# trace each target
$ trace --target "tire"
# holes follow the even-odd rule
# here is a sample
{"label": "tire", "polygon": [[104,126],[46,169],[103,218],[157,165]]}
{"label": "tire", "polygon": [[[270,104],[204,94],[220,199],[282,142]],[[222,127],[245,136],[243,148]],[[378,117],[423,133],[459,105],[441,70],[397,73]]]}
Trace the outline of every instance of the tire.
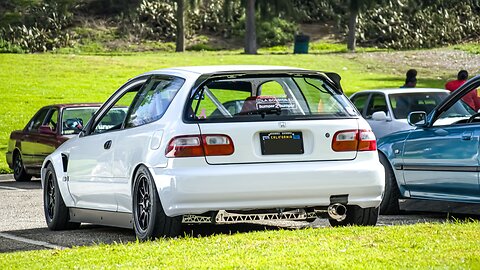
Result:
{"label": "tire", "polygon": [[135,182],[133,188],[132,208],[133,212],[134,228],[137,239],[141,241],[145,241],[163,237],[167,237],[167,238],[179,236],[181,232],[182,218],[181,216],[175,217],[170,217],[166,215],[157,192],[154,180],[149,171],[146,167],[142,166],[137,170],[135,177]]}
{"label": "tire", "polygon": [[384,166],[385,174],[385,189],[380,207],[380,214],[385,215],[390,215],[399,214],[400,211],[399,206],[400,193],[395,176],[390,164],[386,158],[383,154],[379,153],[380,163]]}
{"label": "tire", "polygon": [[80,223],[73,222],[69,222],[69,212],[67,207],[66,207],[60,192],[56,175],[52,164],[49,164],[46,169],[43,189],[44,211],[45,216],[47,225],[50,230],[56,231],[58,230],[75,229],[79,227]]}
{"label": "tire", "polygon": [[14,153],[13,160],[13,172],[14,178],[16,181],[23,182],[30,181],[32,177],[31,175],[27,174],[27,173],[24,166],[22,157],[21,152],[17,151]]}
{"label": "tire", "polygon": [[350,225],[351,226],[355,225],[360,226],[375,226],[377,222],[379,213],[379,208],[362,208],[358,206],[354,205],[347,205],[346,218],[342,221],[338,221],[334,219],[329,219],[329,222],[332,227],[346,226]]}

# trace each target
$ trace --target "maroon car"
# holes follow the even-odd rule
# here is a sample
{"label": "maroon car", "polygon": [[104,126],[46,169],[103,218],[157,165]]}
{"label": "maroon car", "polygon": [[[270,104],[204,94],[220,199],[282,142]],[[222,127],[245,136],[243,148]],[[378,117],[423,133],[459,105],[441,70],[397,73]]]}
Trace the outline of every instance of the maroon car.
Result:
{"label": "maroon car", "polygon": [[[14,178],[18,181],[29,181],[34,176],[39,177],[42,163],[45,157],[51,153],[65,141],[79,133],[82,129],[84,124],[88,122],[95,111],[99,108],[101,104],[95,103],[90,103],[86,104],[62,104],[46,106],[40,109],[28,123],[23,130],[13,131],[10,136],[6,158],[8,165],[14,172]],[[109,117],[117,121],[119,117],[123,118],[126,114],[126,108],[119,108],[119,110],[114,110]]]}

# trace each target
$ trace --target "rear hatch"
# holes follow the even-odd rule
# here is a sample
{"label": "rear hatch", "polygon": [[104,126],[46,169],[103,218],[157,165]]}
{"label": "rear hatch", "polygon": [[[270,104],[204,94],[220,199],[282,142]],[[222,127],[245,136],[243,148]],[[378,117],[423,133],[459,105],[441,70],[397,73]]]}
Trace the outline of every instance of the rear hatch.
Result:
{"label": "rear hatch", "polygon": [[251,122],[225,123],[221,125],[211,124],[199,124],[200,129],[202,134],[224,134],[230,137],[234,146],[234,150],[233,154],[225,156],[206,156],[206,159],[209,164],[229,164],[252,163],[279,162],[319,161],[336,160],[346,160],[355,159],[357,151],[349,151],[337,152],[332,149],[332,141],[336,132],[343,130],[348,130],[357,129],[358,124],[356,119],[327,119],[325,120],[307,120],[285,121]]}
{"label": "rear hatch", "polygon": [[[325,161],[334,160],[350,160],[356,157],[357,149],[334,151],[332,145],[334,138],[344,139],[349,136],[357,140],[359,135],[355,133],[342,136],[334,136],[340,131],[358,131],[358,115],[352,104],[343,94],[338,85],[322,73],[307,71],[284,72],[276,71],[271,73],[263,72],[249,72],[212,77],[198,84],[197,88],[193,89],[186,111],[186,121],[198,124],[202,136],[207,162],[211,164],[231,164],[277,162]],[[210,156],[208,148],[210,141],[214,146]],[[222,152],[222,144],[229,144],[226,152]]]}

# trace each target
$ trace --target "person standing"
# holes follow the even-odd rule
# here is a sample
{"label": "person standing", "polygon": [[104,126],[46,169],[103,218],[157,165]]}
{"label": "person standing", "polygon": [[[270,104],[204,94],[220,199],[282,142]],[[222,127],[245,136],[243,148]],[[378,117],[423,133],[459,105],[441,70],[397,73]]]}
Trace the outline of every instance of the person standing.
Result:
{"label": "person standing", "polygon": [[[446,89],[452,92],[456,90],[467,81],[468,77],[468,72],[465,70],[460,70],[457,75],[457,79],[455,80],[448,81],[445,86],[445,90]],[[480,100],[478,97],[476,89],[472,90],[464,96],[463,95],[462,100],[466,103],[473,109],[477,112],[480,108]]]}
{"label": "person standing", "polygon": [[416,86],[417,78],[416,80],[417,72],[415,69],[409,69],[406,74],[405,84],[399,88],[415,88]]}

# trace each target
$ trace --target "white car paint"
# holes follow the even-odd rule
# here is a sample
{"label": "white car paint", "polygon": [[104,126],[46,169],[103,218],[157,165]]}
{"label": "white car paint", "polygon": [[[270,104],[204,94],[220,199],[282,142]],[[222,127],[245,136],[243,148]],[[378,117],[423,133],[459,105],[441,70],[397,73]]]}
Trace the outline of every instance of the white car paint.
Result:
{"label": "white car paint", "polygon": [[[161,119],[141,126],[72,138],[45,159],[42,171],[42,184],[45,180],[45,168],[50,162],[54,167],[62,197],[67,207],[74,208],[132,214],[132,188],[135,172],[139,165],[145,165],[153,176],[165,213],[169,216],[196,214],[225,209],[236,210],[329,206],[331,196],[348,194],[348,204],[363,207],[378,207],[384,187],[384,172],[376,151],[356,152],[334,152],[331,147],[333,134],[340,130],[370,130],[368,123],[362,117],[353,117],[346,119],[325,120],[242,122],[214,124],[210,123],[187,123],[182,120],[185,104],[196,82],[201,75],[223,72],[260,70],[264,71],[295,70],[287,67],[259,66],[207,66],[164,69],[143,74],[129,81],[126,85],[148,75],[161,75],[182,77],[186,80]],[[182,158],[166,158],[165,150],[170,140],[177,135],[201,134],[227,134],[234,142],[235,150],[232,155]],[[298,130],[303,132],[305,154],[300,155],[262,155],[260,151],[259,132]],[[120,88],[102,107],[92,121],[97,121],[103,112],[107,111],[124,88]],[[69,156],[67,171],[63,168],[62,155]],[[345,97],[348,111],[353,111],[353,107]],[[107,141],[112,143],[109,149],[104,149]]]}
{"label": "white car paint", "polygon": [[400,131],[416,128],[408,124],[406,116],[403,118],[398,118],[394,115],[390,98],[391,95],[399,95],[405,94],[405,95],[417,93],[423,93],[427,94],[432,93],[437,93],[450,94],[450,91],[442,89],[428,88],[396,88],[392,89],[382,89],[362,90],[351,95],[350,98],[353,101],[361,95],[370,94],[379,94],[384,96],[387,107],[387,113],[379,112],[374,112],[371,116],[365,115],[366,111],[361,111],[362,115],[367,121],[371,127],[377,139],[389,134]]}

